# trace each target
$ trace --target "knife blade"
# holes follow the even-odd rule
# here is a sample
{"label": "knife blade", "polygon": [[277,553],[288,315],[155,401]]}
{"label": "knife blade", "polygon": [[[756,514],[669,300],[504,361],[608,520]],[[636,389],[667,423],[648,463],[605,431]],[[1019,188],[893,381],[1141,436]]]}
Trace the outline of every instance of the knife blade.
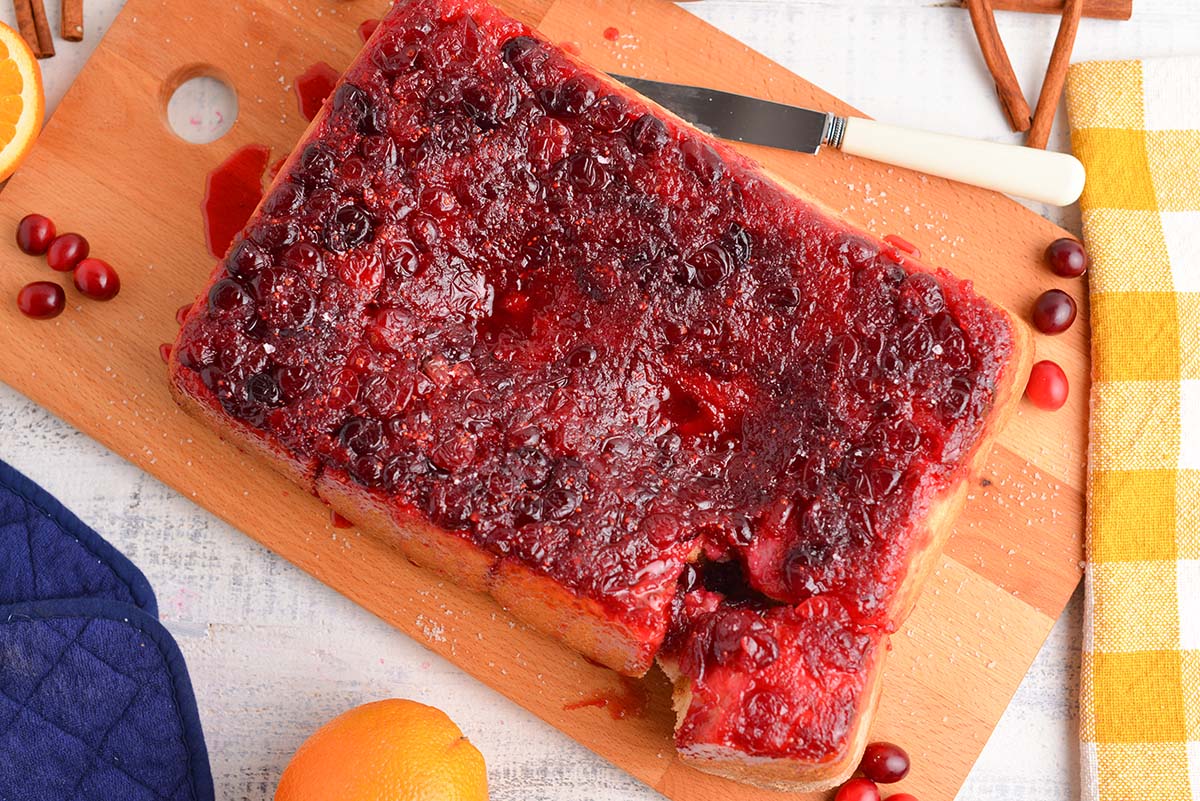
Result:
{"label": "knife blade", "polygon": [[720,138],[813,154],[826,142],[835,115],[723,91],[612,74],[615,79],[679,115],[698,128]]}
{"label": "knife blade", "polygon": [[725,139],[816,155],[824,144],[846,153],[1054,205],[1067,206],[1079,198],[1086,178],[1082,163],[1068,154],[893,126],[860,117],[847,117],[713,89],[614,74],[610,76],[709,134]]}

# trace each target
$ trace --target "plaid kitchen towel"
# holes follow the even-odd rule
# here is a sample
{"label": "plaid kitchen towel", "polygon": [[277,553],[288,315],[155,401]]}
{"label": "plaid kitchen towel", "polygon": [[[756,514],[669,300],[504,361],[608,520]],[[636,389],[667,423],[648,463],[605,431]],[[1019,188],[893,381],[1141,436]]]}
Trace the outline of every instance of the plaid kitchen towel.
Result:
{"label": "plaid kitchen towel", "polygon": [[1090,275],[1093,371],[1089,465],[1086,600],[1081,688],[1082,785],[1084,801],[1135,801],[1139,799],[1200,799],[1200,57],[1079,63],[1070,68],[1068,104],[1073,149],[1088,170],[1081,202],[1085,243],[1093,260]]}

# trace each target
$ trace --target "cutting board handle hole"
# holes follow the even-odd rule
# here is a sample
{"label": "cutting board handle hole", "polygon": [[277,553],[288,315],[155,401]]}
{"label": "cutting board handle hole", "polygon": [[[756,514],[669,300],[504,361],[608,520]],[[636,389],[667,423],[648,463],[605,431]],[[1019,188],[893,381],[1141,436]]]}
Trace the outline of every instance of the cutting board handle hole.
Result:
{"label": "cutting board handle hole", "polygon": [[169,130],[184,141],[195,144],[206,144],[217,140],[229,132],[236,120],[238,112],[238,96],[227,75],[216,67],[205,64],[191,64],[175,70],[163,84],[160,100],[164,121]]}

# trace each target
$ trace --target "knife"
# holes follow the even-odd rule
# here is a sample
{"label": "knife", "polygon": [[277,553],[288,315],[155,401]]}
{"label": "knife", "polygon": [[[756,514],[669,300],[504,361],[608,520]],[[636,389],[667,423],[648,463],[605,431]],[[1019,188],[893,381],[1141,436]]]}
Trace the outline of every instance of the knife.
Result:
{"label": "knife", "polygon": [[889,125],[864,118],[841,116],[722,91],[613,74],[614,78],[703,130],[720,138],[813,154],[824,144],[846,153],[1057,206],[1066,206],[1078,200],[1086,178],[1083,165],[1069,154],[948,135]]}

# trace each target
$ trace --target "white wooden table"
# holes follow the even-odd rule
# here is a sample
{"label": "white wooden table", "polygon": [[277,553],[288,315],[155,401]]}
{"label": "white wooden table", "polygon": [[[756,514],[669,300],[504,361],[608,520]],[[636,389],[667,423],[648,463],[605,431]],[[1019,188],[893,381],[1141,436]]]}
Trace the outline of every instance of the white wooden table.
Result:
{"label": "white wooden table", "polygon": [[[263,548],[0,383],[0,456],[40,483],[129,556],[148,576],[157,592],[162,617],[185,653],[199,701],[218,793],[226,801],[270,799],[283,766],[299,743],[322,722],[352,705],[384,697],[410,697],[443,707],[486,755],[494,800],[656,799],[650,790]],[[689,9],[869,113],[892,122],[1005,141],[1017,141],[1008,134],[964,12],[949,0],[703,0]],[[1052,633],[958,797],[969,801],[1050,801],[1078,798],[1076,739],[1080,599],[1077,595]],[[1137,0],[1131,22],[1083,21],[1075,59],[1200,53],[1200,4],[1192,0]],[[1056,18],[1000,13],[999,26],[1032,105],[1053,42]],[[58,42],[58,56],[43,63],[49,106],[56,105],[124,0],[87,0],[87,34],[83,44]],[[1036,209],[1077,231],[1077,210]],[[1065,148],[1062,113],[1051,146]],[[52,26],[57,29],[57,2],[47,1]],[[11,6],[5,3],[0,18],[12,25]]]}

